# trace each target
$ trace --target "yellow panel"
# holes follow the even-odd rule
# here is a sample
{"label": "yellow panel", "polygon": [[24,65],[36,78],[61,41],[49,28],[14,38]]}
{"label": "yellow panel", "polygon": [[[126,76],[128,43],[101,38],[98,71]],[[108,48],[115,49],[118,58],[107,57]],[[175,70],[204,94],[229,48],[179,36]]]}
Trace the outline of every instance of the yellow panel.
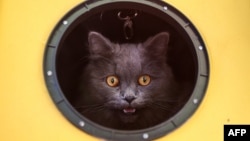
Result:
{"label": "yellow panel", "polygon": [[[92,141],[101,140],[84,133],[76,128],[63,117],[52,101],[49,95],[44,81],[42,68],[45,45],[53,28],[63,15],[78,4],[82,2],[81,0],[43,0],[39,1],[29,0],[0,0],[0,114],[0,141],[66,141],[70,140],[75,141]],[[189,140],[218,141],[223,140],[223,124],[250,124],[250,113],[248,112],[250,107],[250,62],[250,27],[250,0],[244,0],[236,2],[234,0],[211,0],[207,1],[191,0],[186,1],[180,0],[168,0],[167,2],[178,9],[183,13],[195,24],[202,36],[207,46],[210,59],[210,83],[205,98],[195,114],[184,124],[176,130],[157,140],[162,141],[170,140],[175,141]]]}
{"label": "yellow panel", "polygon": [[52,0],[43,0],[39,1],[29,0],[1,0],[0,8],[1,12],[0,23],[0,95],[0,141],[66,141],[70,140],[74,141],[91,140],[97,140],[74,127],[72,124],[67,121],[57,109],[51,99],[46,88],[43,75],[43,56],[46,43],[52,30],[61,17],[68,11],[82,1],[78,0]]}

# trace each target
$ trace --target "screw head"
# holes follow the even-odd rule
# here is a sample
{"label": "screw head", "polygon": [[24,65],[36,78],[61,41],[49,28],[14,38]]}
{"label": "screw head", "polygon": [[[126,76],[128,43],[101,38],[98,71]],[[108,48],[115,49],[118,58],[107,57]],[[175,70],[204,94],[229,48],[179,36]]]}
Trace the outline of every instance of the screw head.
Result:
{"label": "screw head", "polygon": [[48,72],[47,70],[47,75],[49,76],[53,76],[51,75],[53,74],[51,70],[49,70]]}
{"label": "screw head", "polygon": [[83,127],[85,126],[85,123],[82,121],[80,121],[79,124],[82,128]]}
{"label": "screw head", "polygon": [[165,11],[169,9],[167,8],[169,7],[165,6],[163,8]]}
{"label": "screw head", "polygon": [[193,98],[193,103],[196,104],[198,103],[198,99],[196,97],[194,100]]}
{"label": "screw head", "polygon": [[203,50],[203,47],[201,46],[197,47],[200,49],[198,50]]}
{"label": "screw head", "polygon": [[63,21],[63,24],[66,25],[68,24],[68,21],[64,20],[66,21]]}
{"label": "screw head", "polygon": [[149,134],[147,133],[145,133],[142,135],[143,139],[148,139],[149,138]]}

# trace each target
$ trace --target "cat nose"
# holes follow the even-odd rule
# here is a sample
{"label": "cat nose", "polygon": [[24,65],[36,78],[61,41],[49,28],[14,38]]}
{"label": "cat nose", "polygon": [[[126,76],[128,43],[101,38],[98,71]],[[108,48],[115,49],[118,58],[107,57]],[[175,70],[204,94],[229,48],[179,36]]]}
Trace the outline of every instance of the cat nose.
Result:
{"label": "cat nose", "polygon": [[137,98],[133,96],[126,96],[125,99],[128,103],[130,103],[135,99]]}

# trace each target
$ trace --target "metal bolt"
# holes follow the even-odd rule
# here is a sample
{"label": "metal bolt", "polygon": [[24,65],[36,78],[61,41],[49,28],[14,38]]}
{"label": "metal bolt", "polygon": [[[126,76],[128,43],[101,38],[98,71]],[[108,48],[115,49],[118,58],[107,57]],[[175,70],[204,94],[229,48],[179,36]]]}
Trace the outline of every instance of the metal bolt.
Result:
{"label": "metal bolt", "polygon": [[49,76],[53,76],[51,75],[53,74],[51,70],[49,70],[48,72],[47,70],[47,75]]}
{"label": "metal bolt", "polygon": [[198,99],[194,98],[196,99],[193,99],[193,103],[196,104],[198,103]]}
{"label": "metal bolt", "polygon": [[68,21],[64,20],[66,21],[63,21],[63,24],[66,25],[68,24]]}
{"label": "metal bolt", "polygon": [[165,11],[169,9],[167,8],[169,7],[165,6],[163,8]]}
{"label": "metal bolt", "polygon": [[85,126],[85,123],[82,121],[80,121],[79,124],[82,128],[83,127]]}
{"label": "metal bolt", "polygon": [[142,137],[144,138],[142,139],[148,139],[149,138],[149,134],[148,133],[144,133]]}
{"label": "metal bolt", "polygon": [[197,47],[200,49],[198,50],[203,50],[203,47],[201,46]]}

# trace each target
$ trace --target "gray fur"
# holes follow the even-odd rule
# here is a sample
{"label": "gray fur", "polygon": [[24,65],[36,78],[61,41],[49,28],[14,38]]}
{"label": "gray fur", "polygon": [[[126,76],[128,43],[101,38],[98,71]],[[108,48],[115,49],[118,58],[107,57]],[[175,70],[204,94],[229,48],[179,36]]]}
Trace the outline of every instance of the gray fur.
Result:
{"label": "gray fur", "polygon": [[[160,33],[148,39],[144,43],[134,44],[119,44],[113,43],[108,39],[99,33],[95,32],[90,32],[88,37],[90,54],[89,59],[89,63],[83,71],[79,87],[80,89],[78,99],[75,104],[76,109],[84,116],[97,123],[104,126],[116,129],[127,130],[133,130],[151,127],[164,121],[171,117],[176,111],[175,105],[177,101],[177,87],[170,67],[167,65],[166,60],[167,49],[169,38],[169,34],[165,32]],[[117,75],[120,80],[119,86],[113,87],[108,86],[105,80],[108,75]],[[150,84],[146,86],[142,86],[138,85],[138,81],[139,75],[148,74],[152,79]],[[136,112],[132,114],[125,114],[122,110],[127,107],[132,107],[136,109]],[[133,98],[132,102],[127,101],[126,98]]]}

